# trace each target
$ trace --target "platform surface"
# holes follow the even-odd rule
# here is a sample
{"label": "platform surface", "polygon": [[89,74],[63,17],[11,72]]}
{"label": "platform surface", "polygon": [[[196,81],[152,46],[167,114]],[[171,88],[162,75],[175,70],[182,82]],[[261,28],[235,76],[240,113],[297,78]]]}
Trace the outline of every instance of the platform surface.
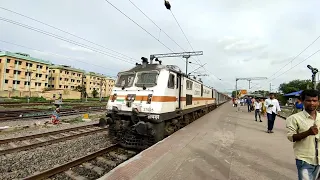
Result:
{"label": "platform surface", "polygon": [[262,118],[263,122],[258,122],[254,121],[254,112],[248,113],[245,107],[241,108],[242,112],[237,112],[237,108],[233,108],[229,102],[225,104],[177,132],[114,169],[100,179],[115,180],[125,180],[129,179],[146,180],[210,180],[243,179],[262,180],[266,179],[278,180],[297,179],[297,176],[293,152],[292,145],[287,139],[285,133],[285,121],[277,116],[273,134],[266,133],[267,122],[266,117]]}

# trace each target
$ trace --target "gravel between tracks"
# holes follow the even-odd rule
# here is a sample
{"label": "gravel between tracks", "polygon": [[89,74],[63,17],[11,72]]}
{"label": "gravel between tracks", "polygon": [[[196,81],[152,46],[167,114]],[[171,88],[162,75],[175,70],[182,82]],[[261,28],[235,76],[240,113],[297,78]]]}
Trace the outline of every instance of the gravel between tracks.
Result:
{"label": "gravel between tracks", "polygon": [[[34,134],[47,132],[64,129],[80,126],[92,124],[97,123],[99,120],[99,116],[103,117],[106,114],[102,112],[103,113],[98,112],[100,113],[91,114],[91,116],[97,116],[97,117],[90,119],[93,121],[87,122],[79,122],[68,124],[64,124],[48,126],[48,127],[37,126],[33,126],[34,123],[41,121],[42,120],[28,120],[14,121],[15,125],[19,125],[22,124],[27,123],[32,126],[29,128],[19,130],[15,131],[16,130],[11,131],[3,132],[0,131],[0,139],[10,138],[28,135]],[[67,119],[65,118],[72,119],[80,116],[78,115],[73,115],[75,116],[62,117],[62,120]],[[5,122],[1,122],[0,125],[5,125]],[[44,122],[43,119],[42,122]],[[49,119],[44,119],[47,120]]]}
{"label": "gravel between tracks", "polygon": [[9,179],[13,179],[22,178],[33,174],[34,172],[41,171],[54,167],[56,165],[65,163],[72,160],[72,159],[87,155],[89,153],[95,152],[101,148],[107,147],[111,145],[106,132],[103,133],[95,134],[59,143],[50,145],[44,147],[33,149],[28,151],[24,151],[0,156],[0,176],[2,180]]}

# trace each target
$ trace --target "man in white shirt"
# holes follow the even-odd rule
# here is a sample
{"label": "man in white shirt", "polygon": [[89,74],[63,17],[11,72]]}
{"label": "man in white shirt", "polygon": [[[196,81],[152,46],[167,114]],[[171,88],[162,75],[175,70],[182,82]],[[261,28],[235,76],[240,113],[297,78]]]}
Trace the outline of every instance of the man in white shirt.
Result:
{"label": "man in white shirt", "polygon": [[254,102],[255,112],[255,121],[257,121],[257,116],[259,116],[260,123],[261,121],[262,123],[261,117],[261,113],[262,103],[260,99],[258,99]]}
{"label": "man in white shirt", "polygon": [[265,104],[265,105],[267,109],[268,128],[267,133],[273,133],[273,129],[274,123],[276,116],[277,115],[279,111],[281,111],[279,103],[277,99],[275,99],[274,93],[270,93],[269,98],[270,99],[266,99]]}

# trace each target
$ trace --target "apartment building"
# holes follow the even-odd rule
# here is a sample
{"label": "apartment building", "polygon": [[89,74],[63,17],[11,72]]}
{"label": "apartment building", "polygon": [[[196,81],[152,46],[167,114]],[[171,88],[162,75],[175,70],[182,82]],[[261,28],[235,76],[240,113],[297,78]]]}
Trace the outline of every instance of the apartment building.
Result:
{"label": "apartment building", "polygon": [[89,97],[92,97],[92,91],[95,90],[100,94],[100,88],[102,97],[106,97],[110,95],[115,82],[116,81],[111,78],[107,77],[104,75],[92,72],[90,72],[86,74],[86,80],[84,83],[86,87],[86,92],[87,92]]}
{"label": "apartment building", "polygon": [[61,65],[51,65],[53,66],[49,66],[49,75],[48,82],[49,86],[48,87],[52,89],[70,89],[70,90],[74,89],[78,86],[82,84],[82,78],[85,72],[84,70],[73,68],[69,66]]}
{"label": "apartment building", "polygon": [[0,90],[5,91],[11,91],[15,90],[20,91],[43,91],[47,87],[48,83],[48,66],[52,64],[51,62],[32,57],[28,54],[22,53],[15,53],[4,51],[0,51]]}

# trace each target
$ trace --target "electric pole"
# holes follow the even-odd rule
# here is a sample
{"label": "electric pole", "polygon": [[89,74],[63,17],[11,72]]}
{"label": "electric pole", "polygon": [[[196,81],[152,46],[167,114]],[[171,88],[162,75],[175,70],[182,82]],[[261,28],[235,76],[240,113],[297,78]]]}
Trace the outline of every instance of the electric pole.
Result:
{"label": "electric pole", "polygon": [[100,96],[99,100],[101,103],[102,99],[102,83],[103,81],[101,77],[100,84]]}
{"label": "electric pole", "polygon": [[193,52],[188,52],[174,53],[160,54],[156,54],[150,55],[150,64],[152,64],[153,60],[153,59],[157,58],[170,57],[181,57],[186,58],[186,75],[188,75],[188,66],[189,62],[188,59],[192,56],[196,56],[203,55],[203,51],[195,51]]}
{"label": "electric pole", "polygon": [[238,96],[237,81],[240,80],[245,80],[249,81],[249,90],[251,88],[250,85],[251,81],[254,80],[260,80],[267,79],[267,77],[250,77],[248,78],[236,78],[236,91],[235,89],[236,93],[235,97],[236,96],[235,98],[239,97]]}
{"label": "electric pole", "polygon": [[311,65],[307,65],[307,67],[311,70],[312,74],[312,81],[314,86],[314,90],[318,89],[317,88],[316,75],[318,73],[318,69],[317,68],[313,68]]}
{"label": "electric pole", "polygon": [[80,88],[81,92],[81,101],[83,101],[83,97],[86,96],[86,87],[84,85],[84,78],[86,77],[83,73],[82,76],[81,89]]}
{"label": "electric pole", "polygon": [[270,88],[269,93],[271,93],[272,89],[272,84],[270,82]]}

